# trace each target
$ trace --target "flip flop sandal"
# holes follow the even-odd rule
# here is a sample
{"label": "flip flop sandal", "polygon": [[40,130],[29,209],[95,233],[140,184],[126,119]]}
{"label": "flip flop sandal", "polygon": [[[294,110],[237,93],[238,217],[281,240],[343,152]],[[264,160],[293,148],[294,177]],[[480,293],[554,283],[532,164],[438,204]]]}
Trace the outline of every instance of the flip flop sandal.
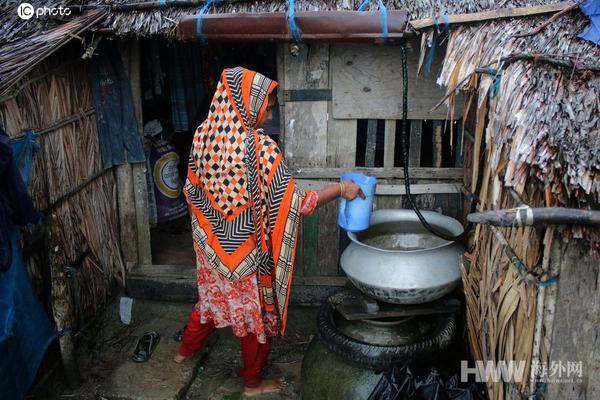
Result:
{"label": "flip flop sandal", "polygon": [[185,330],[187,326],[186,324],[184,327],[176,332],[173,337],[174,341],[179,342],[181,342],[183,339],[183,335]]}
{"label": "flip flop sandal", "polygon": [[145,362],[149,360],[154,350],[160,341],[160,337],[159,333],[155,332],[146,332],[138,341],[135,349],[132,356],[133,361],[139,363]]}

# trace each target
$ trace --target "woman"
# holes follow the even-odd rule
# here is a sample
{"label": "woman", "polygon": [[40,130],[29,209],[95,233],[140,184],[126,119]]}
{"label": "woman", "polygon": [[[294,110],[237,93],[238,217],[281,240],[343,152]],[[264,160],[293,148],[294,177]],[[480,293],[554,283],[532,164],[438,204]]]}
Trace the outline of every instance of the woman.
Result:
{"label": "woman", "polygon": [[235,335],[241,338],[243,368],[241,372],[244,382],[246,395],[253,395],[281,390],[284,379],[263,380],[261,375],[271,347],[272,337],[285,331],[289,295],[298,225],[300,216],[311,214],[315,208],[341,196],[351,200],[361,193],[358,185],[350,181],[344,181],[316,192],[300,190],[282,163],[282,155],[275,142],[257,128],[268,123],[275,100],[274,90],[278,83],[256,72],[237,67],[223,71],[210,107],[208,117],[196,130],[189,161],[188,176],[184,190],[190,208],[195,251],[197,256],[197,268],[199,299],[191,314],[175,362],[181,362],[202,350],[205,340],[216,328],[231,326]]}

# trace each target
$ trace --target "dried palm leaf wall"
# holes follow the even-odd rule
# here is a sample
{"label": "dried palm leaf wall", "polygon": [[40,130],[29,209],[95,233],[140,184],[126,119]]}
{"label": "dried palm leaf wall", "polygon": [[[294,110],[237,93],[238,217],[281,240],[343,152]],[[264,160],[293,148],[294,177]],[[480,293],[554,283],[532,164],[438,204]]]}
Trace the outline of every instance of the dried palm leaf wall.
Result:
{"label": "dried palm leaf wall", "polygon": [[[445,64],[438,82],[448,87],[450,104],[453,100],[453,88],[458,86],[469,94],[465,114],[473,120],[472,164],[467,167],[465,186],[479,197],[478,210],[513,208],[524,204],[534,207],[564,206],[586,208],[597,206],[600,192],[600,76],[596,73],[567,70],[537,62],[497,62],[510,54],[546,54],[584,66],[598,61],[597,50],[590,44],[575,37],[587,25],[580,13],[573,13],[551,25],[538,35],[518,39],[513,35],[531,30],[545,19],[540,18],[500,21],[453,28],[448,39]],[[491,399],[517,398],[535,393],[538,377],[532,374],[532,363],[548,363],[556,299],[556,285],[540,286],[535,277],[542,280],[559,273],[553,266],[560,257],[551,250],[557,241],[584,240],[591,253],[600,237],[600,230],[584,228],[497,228],[480,225],[474,231],[473,246],[464,261],[463,280],[467,306],[468,338],[474,359],[483,361],[522,360],[526,362],[524,382],[488,383],[488,392]],[[494,70],[483,74],[474,72],[477,68],[490,67],[501,71],[497,95],[490,95],[495,76]],[[432,40],[431,31],[423,40]]]}
{"label": "dried palm leaf wall", "polygon": [[[119,246],[119,226],[115,179],[112,171],[104,172],[102,166],[87,65],[78,58],[71,58],[69,52],[65,51],[40,64],[20,84],[20,90],[0,103],[0,120],[11,137],[22,135],[23,130],[30,128],[43,134],[37,139],[42,149],[35,157],[29,189],[31,195],[37,208],[57,216],[59,236],[54,238],[70,262],[87,252],[81,263],[76,266],[75,308],[84,316],[91,316],[102,306],[112,290],[124,280],[124,266]],[[48,264],[30,261],[30,270],[35,282],[47,278]],[[39,248],[42,253],[49,249]]]}

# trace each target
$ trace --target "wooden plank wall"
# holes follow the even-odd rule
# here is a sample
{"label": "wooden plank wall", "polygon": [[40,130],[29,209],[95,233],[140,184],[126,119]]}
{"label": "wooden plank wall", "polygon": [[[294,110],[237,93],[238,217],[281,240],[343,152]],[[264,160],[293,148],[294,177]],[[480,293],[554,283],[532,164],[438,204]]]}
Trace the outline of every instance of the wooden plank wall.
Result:
{"label": "wooden plank wall", "polygon": [[[289,44],[281,44],[278,49],[278,71],[282,140],[286,162],[299,185],[307,189],[316,189],[337,180],[343,172],[356,169],[357,118],[369,119],[368,126],[375,130],[377,119],[385,119],[384,167],[359,169],[379,178],[374,208],[408,208],[407,200],[404,191],[402,168],[394,168],[394,151],[396,136],[397,112],[381,114],[381,104],[373,100],[371,90],[363,91],[363,98],[353,92],[357,83],[347,74],[342,76],[343,65],[355,68],[357,62],[373,88],[385,86],[380,69],[390,70],[396,76],[401,65],[396,64],[397,48],[370,47],[382,59],[369,61],[351,55],[352,46],[333,44],[301,45],[298,55],[292,55]],[[317,210],[312,216],[303,218],[297,248],[296,281],[309,285],[339,284],[345,282],[338,277],[343,274],[338,266],[340,249],[345,243],[337,223],[337,201]],[[410,144],[411,152],[410,159],[412,190],[421,209],[431,209],[462,219],[461,200],[462,172],[459,168],[420,168],[422,121],[412,121]],[[419,104],[411,108],[413,118],[423,118],[430,107],[444,96],[443,89],[434,90],[430,78],[419,78],[420,85],[427,88],[427,93],[419,96]],[[328,89],[332,91],[332,100],[304,101],[284,101],[284,90]],[[401,98],[401,89],[386,93],[386,100],[398,105]],[[416,79],[416,56],[411,52],[412,71],[409,75]],[[434,136],[430,147],[442,146],[440,136]],[[372,151],[365,165],[374,165]],[[446,110],[434,114],[439,119],[444,119]],[[362,55],[366,47],[357,47]],[[349,66],[347,57],[354,57]],[[342,85],[350,85],[350,90]],[[443,126],[443,121],[435,125]]]}

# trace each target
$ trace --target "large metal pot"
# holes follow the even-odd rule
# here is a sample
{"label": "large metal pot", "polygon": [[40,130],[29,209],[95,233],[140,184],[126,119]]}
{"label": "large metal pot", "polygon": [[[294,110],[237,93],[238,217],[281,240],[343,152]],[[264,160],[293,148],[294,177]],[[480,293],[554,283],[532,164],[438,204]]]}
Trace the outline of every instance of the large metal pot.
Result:
{"label": "large metal pot", "polygon": [[[465,250],[461,244],[444,240],[430,233],[423,227],[414,211],[402,209],[375,210],[371,217],[370,226],[367,230],[356,233],[348,233],[351,243],[344,251],[340,260],[342,268],[355,286],[365,294],[381,301],[400,304],[417,304],[435,300],[452,291],[460,283],[459,256]],[[462,225],[456,220],[438,213],[429,211],[422,211],[424,218],[436,229],[452,235],[459,235],[463,230]]]}

